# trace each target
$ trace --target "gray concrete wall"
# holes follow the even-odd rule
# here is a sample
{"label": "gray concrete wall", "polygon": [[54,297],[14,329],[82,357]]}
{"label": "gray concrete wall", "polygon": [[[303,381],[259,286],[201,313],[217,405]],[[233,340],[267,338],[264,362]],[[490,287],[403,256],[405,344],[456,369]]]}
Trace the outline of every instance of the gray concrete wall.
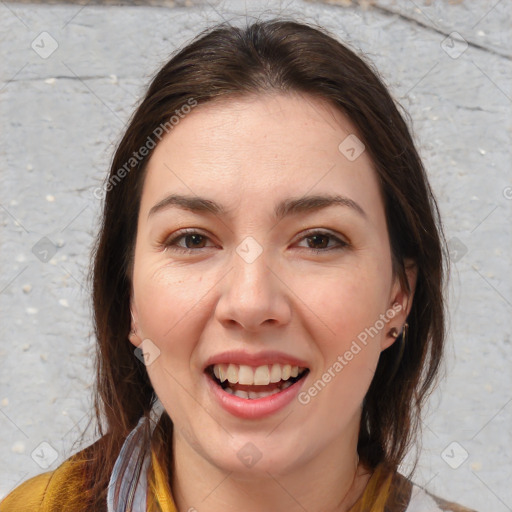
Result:
{"label": "gray concrete wall", "polygon": [[268,3],[241,2],[154,2],[165,6],[103,6],[80,2],[66,6],[0,2],[1,77],[0,90],[1,143],[0,170],[1,275],[0,280],[0,429],[0,498],[26,478],[57,466],[79,447],[72,445],[86,424],[90,409],[93,343],[87,290],[84,280],[101,204],[92,193],[104,177],[115,144],[149,77],[177,46],[187,42],[201,29],[224,17],[235,21],[246,15],[266,17],[279,13],[322,24],[375,61],[395,96],[412,116],[414,130],[442,211],[452,252],[453,271],[450,286],[450,327],[446,377],[425,414],[422,458],[416,481],[443,496],[482,511],[504,512],[512,510],[512,370],[511,333],[512,209],[511,132],[512,73],[511,66],[511,2],[494,0],[438,2],[381,0],[357,4],[351,1]]}

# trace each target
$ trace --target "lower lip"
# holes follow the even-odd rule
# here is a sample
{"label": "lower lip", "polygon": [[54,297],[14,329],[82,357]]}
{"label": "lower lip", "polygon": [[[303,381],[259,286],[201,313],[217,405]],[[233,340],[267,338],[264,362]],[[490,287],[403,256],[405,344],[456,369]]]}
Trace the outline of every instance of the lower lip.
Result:
{"label": "lower lip", "polygon": [[207,375],[204,376],[210,389],[218,403],[228,412],[235,416],[245,419],[259,419],[270,415],[284,408],[294,400],[298,394],[307,376],[296,382],[282,391],[273,395],[256,399],[244,399],[226,392]]}

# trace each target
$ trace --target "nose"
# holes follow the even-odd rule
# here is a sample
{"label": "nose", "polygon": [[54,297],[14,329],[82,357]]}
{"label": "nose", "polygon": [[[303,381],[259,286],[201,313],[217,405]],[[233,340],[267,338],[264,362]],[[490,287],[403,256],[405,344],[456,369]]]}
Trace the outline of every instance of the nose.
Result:
{"label": "nose", "polygon": [[279,272],[268,266],[264,251],[257,259],[251,262],[246,261],[237,253],[233,254],[231,270],[222,282],[223,286],[216,310],[216,318],[229,329],[236,325],[245,330],[255,332],[266,326],[282,326],[289,322],[291,315],[291,311],[289,290]]}

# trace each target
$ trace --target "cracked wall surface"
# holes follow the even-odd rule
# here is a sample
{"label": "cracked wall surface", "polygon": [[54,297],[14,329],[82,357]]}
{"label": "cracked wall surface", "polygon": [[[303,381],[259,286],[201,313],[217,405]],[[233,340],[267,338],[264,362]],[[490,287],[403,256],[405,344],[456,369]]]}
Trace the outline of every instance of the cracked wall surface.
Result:
{"label": "cracked wall surface", "polygon": [[[74,444],[90,413],[93,343],[86,278],[92,239],[98,227],[100,201],[93,195],[106,173],[114,147],[148,80],[175,48],[188,42],[199,30],[220,20],[287,15],[322,25],[375,63],[396,99],[410,115],[412,126],[443,216],[452,259],[452,272],[449,290],[450,331],[445,378],[424,417],[422,456],[415,480],[437,494],[479,510],[512,511],[512,354],[511,349],[512,271],[512,211],[511,114],[512,94],[511,35],[512,3],[505,1],[334,1],[248,2],[142,1],[137,5],[104,5],[83,1],[50,5],[22,2],[0,2],[1,81],[0,86],[0,216],[1,228],[0,331],[0,423],[2,435],[0,446],[0,497],[31,476],[54,468],[80,447]],[[41,467],[34,453],[43,449],[50,455],[48,468]]]}

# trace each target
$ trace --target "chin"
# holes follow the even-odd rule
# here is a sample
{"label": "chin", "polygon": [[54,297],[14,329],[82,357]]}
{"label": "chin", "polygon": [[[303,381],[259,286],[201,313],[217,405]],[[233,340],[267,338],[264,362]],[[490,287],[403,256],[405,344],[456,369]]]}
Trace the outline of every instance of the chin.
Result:
{"label": "chin", "polygon": [[285,474],[293,471],[297,464],[297,447],[295,446],[288,449],[282,449],[277,451],[273,443],[265,442],[264,437],[259,438],[255,435],[253,438],[247,437],[236,443],[236,447],[231,447],[226,449],[226,444],[222,444],[218,447],[222,453],[220,457],[216,454],[212,454],[208,457],[211,463],[224,472],[231,472],[239,478],[245,480],[257,478],[269,478],[269,473],[273,475],[281,474]]}

